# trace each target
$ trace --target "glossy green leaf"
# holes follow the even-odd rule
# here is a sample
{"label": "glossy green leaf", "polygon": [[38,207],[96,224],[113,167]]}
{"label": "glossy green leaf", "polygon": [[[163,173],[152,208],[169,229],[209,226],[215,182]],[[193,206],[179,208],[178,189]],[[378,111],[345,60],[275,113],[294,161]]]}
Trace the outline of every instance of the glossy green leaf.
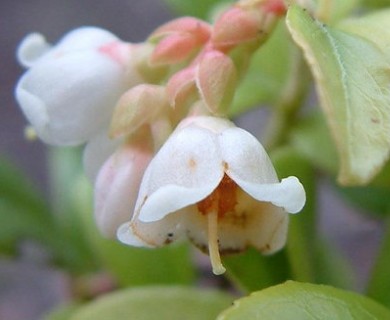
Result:
{"label": "glossy green leaf", "polygon": [[279,94],[283,87],[287,78],[290,65],[289,51],[292,44],[284,24],[281,21],[278,26],[266,43],[261,46],[254,54],[250,62],[247,72],[241,82],[236,92],[231,110],[230,115],[235,116],[244,112],[261,104],[272,104],[279,98]]}
{"label": "glossy green leaf", "polygon": [[84,231],[87,236],[94,253],[101,264],[105,268],[111,273],[122,286],[129,286],[159,284],[189,284],[193,282],[195,277],[194,267],[192,263],[188,244],[174,244],[162,248],[156,249],[136,248],[125,245],[116,240],[111,240],[103,238],[97,229],[93,216],[92,201],[92,189],[90,184],[85,177],[79,177],[74,183],[74,189],[73,200],[78,209],[79,216]]}
{"label": "glossy green leaf", "polygon": [[320,169],[332,175],[335,175],[337,171],[338,165],[337,151],[331,138],[329,130],[326,124],[326,120],[320,112],[315,112],[304,119],[300,120],[290,133],[290,140],[291,144],[300,154],[303,157],[315,167]]}
{"label": "glossy green leaf", "polygon": [[287,15],[287,25],[294,40],[302,49],[314,75],[322,107],[325,114],[338,150],[340,161],[339,181],[344,184],[364,184],[371,180],[384,164],[388,158],[390,149],[390,97],[390,66],[387,59],[377,46],[363,38],[334,29],[309,16],[307,12],[296,6],[291,6]]}
{"label": "glossy green leaf", "polygon": [[248,319],[255,320],[259,319],[276,320],[317,320],[321,319],[344,320],[390,319],[390,310],[370,299],[355,293],[350,292],[323,285],[318,285],[288,281],[288,282],[254,293],[247,297],[237,300],[232,307],[228,309],[219,316],[216,320],[237,320]]}
{"label": "glossy green leaf", "polygon": [[97,300],[82,308],[68,320],[88,320],[92,319],[97,320],[156,320],[214,320],[218,313],[230,305],[233,299],[229,296],[220,292],[182,287],[146,287],[142,288],[130,289],[104,296]]}

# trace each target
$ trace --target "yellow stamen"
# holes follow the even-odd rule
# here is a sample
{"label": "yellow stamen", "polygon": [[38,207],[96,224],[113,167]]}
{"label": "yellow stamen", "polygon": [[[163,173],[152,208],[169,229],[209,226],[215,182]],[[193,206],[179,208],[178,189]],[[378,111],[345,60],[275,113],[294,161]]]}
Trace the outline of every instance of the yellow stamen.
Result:
{"label": "yellow stamen", "polygon": [[214,275],[218,275],[222,274],[227,270],[223,266],[221,260],[219,251],[218,238],[218,210],[214,210],[208,213],[207,218],[208,216],[208,242],[209,254],[212,267]]}
{"label": "yellow stamen", "polygon": [[33,141],[37,140],[37,134],[34,128],[35,127],[30,126],[26,126],[24,130],[24,134],[25,138],[29,141]]}

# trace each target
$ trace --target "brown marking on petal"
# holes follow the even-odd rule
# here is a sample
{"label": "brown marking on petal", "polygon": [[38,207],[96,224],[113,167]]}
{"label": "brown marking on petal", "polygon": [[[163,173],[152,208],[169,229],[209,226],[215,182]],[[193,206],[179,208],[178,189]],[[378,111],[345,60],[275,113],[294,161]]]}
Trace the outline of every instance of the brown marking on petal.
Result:
{"label": "brown marking on petal", "polygon": [[141,240],[152,247],[159,247],[159,246],[156,242],[152,241],[149,239],[147,239],[144,237],[138,232],[137,225],[135,223],[131,223],[130,225],[130,229],[131,229],[133,234],[139,238]]}
{"label": "brown marking on petal", "polygon": [[262,253],[266,254],[271,250],[271,246],[270,243],[272,243],[274,236],[275,238],[276,233],[286,218],[287,214],[284,216],[279,220],[271,234],[269,241],[265,246],[259,249]]}
{"label": "brown marking on petal", "polygon": [[190,158],[188,162],[188,165],[191,170],[192,170],[196,169],[197,163],[195,159],[194,158]]}
{"label": "brown marking on petal", "polygon": [[216,202],[218,202],[218,217],[220,218],[224,217],[227,212],[233,212],[237,203],[237,190],[238,186],[228,175],[224,174],[223,178],[217,188],[208,196],[204,199],[197,203],[198,211],[204,215],[207,215],[214,207]]}
{"label": "brown marking on petal", "polygon": [[230,169],[229,168],[228,162],[227,164],[224,160],[223,164],[223,168],[224,172],[226,172]]}
{"label": "brown marking on petal", "polygon": [[[246,250],[250,246],[247,244],[242,247],[238,248],[229,247],[231,248],[221,248],[219,245],[219,251],[221,255],[224,255],[237,254]],[[188,239],[190,240],[192,244],[196,247],[202,252],[206,254],[209,254],[209,250],[207,245],[206,244],[197,242],[195,239],[187,234]]]}
{"label": "brown marking on petal", "polygon": [[371,118],[371,122],[376,124],[380,123],[380,120],[376,118]]}
{"label": "brown marking on petal", "polygon": [[234,211],[232,211],[230,212],[224,216],[224,223],[227,224],[233,225],[240,228],[244,229],[248,225],[250,218],[246,212],[244,211],[240,212]]}

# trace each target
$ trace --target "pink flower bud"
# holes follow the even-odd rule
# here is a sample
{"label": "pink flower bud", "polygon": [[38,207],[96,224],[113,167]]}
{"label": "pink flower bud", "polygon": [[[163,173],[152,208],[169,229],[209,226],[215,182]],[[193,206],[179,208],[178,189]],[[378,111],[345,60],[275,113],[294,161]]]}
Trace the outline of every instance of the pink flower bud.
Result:
{"label": "pink flower bud", "polygon": [[114,138],[125,135],[130,135],[143,125],[151,122],[164,112],[169,114],[169,106],[167,97],[165,87],[148,84],[141,84],[127,91],[119,100],[114,110],[110,130],[110,136]]}
{"label": "pink flower bud", "polygon": [[157,44],[155,49],[150,59],[150,63],[153,65],[164,65],[168,64],[179,63],[187,59],[190,55],[198,46],[196,39],[192,35],[185,33],[179,33],[170,35],[163,39]]}
{"label": "pink flower bud", "polygon": [[196,80],[196,84],[199,91],[200,95],[208,108],[213,114],[218,114],[222,115],[226,114],[227,108],[229,107],[234,95],[236,82],[236,69],[233,62],[230,57],[218,51],[214,50],[206,53],[202,58],[197,68]]}
{"label": "pink flower bud", "polygon": [[123,223],[128,220],[134,210],[135,202],[137,198],[139,187],[145,169],[152,157],[153,153],[148,141],[146,133],[141,139],[125,144],[112,155],[104,164],[100,170],[95,185],[95,192],[94,196],[95,202],[95,217],[98,227],[104,236],[114,238],[118,227]]}
{"label": "pink flower bud", "polygon": [[149,62],[153,65],[163,65],[181,62],[190,57],[190,55],[200,48],[210,38],[210,26],[206,23],[197,19],[189,17],[184,17],[171,21],[157,29],[149,38],[151,42],[158,42]]}
{"label": "pink flower bud", "polygon": [[149,38],[151,41],[155,41],[163,37],[176,33],[184,33],[189,34],[195,38],[196,38],[199,43],[203,43],[207,41],[210,36],[211,28],[209,24],[201,20],[191,17],[183,17],[171,21],[161,26],[152,33]]}
{"label": "pink flower bud", "polygon": [[196,68],[191,66],[178,72],[172,76],[169,80],[167,84],[167,93],[170,105],[176,108],[184,105],[188,104],[188,101],[191,101],[193,96],[197,94],[195,84]]}
{"label": "pink flower bud", "polygon": [[258,15],[254,12],[245,10],[238,7],[233,7],[227,11],[216,21],[213,34],[212,35],[212,43],[218,48],[228,48],[244,42],[251,41],[257,39],[260,35]]}
{"label": "pink flower bud", "polygon": [[265,39],[267,35],[271,32],[278,16],[285,14],[286,9],[282,0],[244,0],[239,2],[225,13],[216,21],[214,31],[212,35],[212,42],[218,49],[227,50],[239,44],[255,40],[260,41]]}

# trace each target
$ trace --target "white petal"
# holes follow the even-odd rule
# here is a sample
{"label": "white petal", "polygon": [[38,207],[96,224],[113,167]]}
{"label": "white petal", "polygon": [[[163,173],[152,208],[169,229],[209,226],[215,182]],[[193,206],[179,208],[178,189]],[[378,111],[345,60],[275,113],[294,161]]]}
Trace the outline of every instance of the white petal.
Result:
{"label": "white petal", "polygon": [[[224,217],[218,220],[218,239],[220,251],[226,253],[242,251],[251,245],[255,247],[264,253],[272,253],[282,248],[286,242],[288,221],[288,215],[283,209],[275,206],[270,203],[257,201],[241,190],[238,190],[237,199],[237,204],[234,212],[227,212]],[[207,251],[208,241],[207,231],[208,225],[208,221],[207,216],[198,212],[194,212],[182,218],[188,229],[188,236],[196,246]]]}
{"label": "white petal", "polygon": [[228,167],[226,172],[234,181],[239,180],[254,183],[274,183],[278,181],[276,173],[270,159],[262,146],[257,139],[245,130],[236,127],[234,128],[229,128],[221,133],[218,140],[221,150],[223,160],[227,163]]}
{"label": "white petal", "polygon": [[18,47],[17,52],[17,58],[20,64],[26,67],[31,67],[35,63],[50,50],[51,46],[46,40],[43,35],[37,33],[33,33],[26,36],[22,41]]}
{"label": "white petal", "polygon": [[299,180],[295,177],[291,176],[282,180],[280,183],[264,184],[251,183],[237,178],[232,178],[242,189],[254,198],[260,201],[270,202],[275,205],[283,208],[290,213],[297,213],[302,209],[306,200],[305,190]]}
{"label": "white petal", "polygon": [[107,57],[96,52],[80,52],[63,56],[56,59],[44,59],[27,72],[20,80],[16,89],[16,97],[23,111],[42,139],[48,143],[62,145],[73,145],[83,143],[103,128],[107,127],[116,101],[125,89],[125,76],[121,67]]}
{"label": "white petal", "polygon": [[96,27],[88,26],[75,29],[66,34],[55,47],[56,51],[60,51],[65,52],[69,51],[73,52],[81,50],[93,49],[109,43],[114,42],[120,40],[115,35],[106,30]]}
{"label": "white petal", "polygon": [[118,229],[117,236],[120,241],[130,245],[146,247],[160,247],[178,240],[184,239],[186,235],[185,218],[194,208],[189,206],[188,208],[180,210],[174,213],[167,215],[164,219],[154,222],[148,222],[148,223],[137,220],[124,224]]}
{"label": "white petal", "polygon": [[195,126],[201,128],[207,129],[209,131],[214,134],[218,134],[229,128],[233,128],[235,127],[234,123],[230,121],[225,118],[214,117],[210,116],[191,116],[193,117],[188,117],[181,121],[178,127],[179,130],[189,126]]}
{"label": "white petal", "polygon": [[123,142],[123,138],[110,139],[107,132],[102,132],[93,137],[86,145],[84,149],[83,157],[83,161],[84,171],[86,175],[90,180],[90,181],[94,182],[99,171],[102,166],[105,162]]}
{"label": "white petal", "polygon": [[134,233],[132,228],[131,227],[129,222],[123,224],[118,228],[117,233],[117,237],[119,241],[125,244],[136,247],[147,247],[152,248],[153,246],[149,244],[145,241],[140,238]]}
{"label": "white petal", "polygon": [[161,219],[170,213],[199,201],[203,199],[215,189],[223,177],[223,165],[216,142],[216,136],[208,130],[194,126],[190,126],[183,129],[177,129],[160,150],[150,164],[145,173],[135,211],[140,212],[139,217],[140,221],[155,221]]}
{"label": "white petal", "polygon": [[134,210],[136,200],[143,173],[152,156],[150,152],[129,146],[125,146],[112,155],[106,162],[100,170],[95,186],[95,215],[98,226],[102,233],[108,237],[114,237],[117,229],[121,224],[130,219]]}

